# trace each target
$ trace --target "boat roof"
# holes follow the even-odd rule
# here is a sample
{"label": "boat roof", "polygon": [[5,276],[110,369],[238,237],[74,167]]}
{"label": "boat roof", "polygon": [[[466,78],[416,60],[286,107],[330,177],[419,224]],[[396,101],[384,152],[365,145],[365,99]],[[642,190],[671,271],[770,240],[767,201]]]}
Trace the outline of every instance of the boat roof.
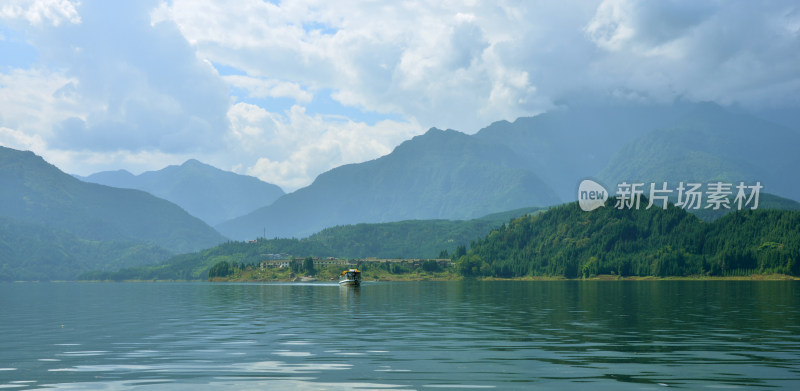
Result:
{"label": "boat roof", "polygon": [[351,269],[340,272],[340,275],[343,275],[350,272],[360,273],[362,272],[357,269]]}

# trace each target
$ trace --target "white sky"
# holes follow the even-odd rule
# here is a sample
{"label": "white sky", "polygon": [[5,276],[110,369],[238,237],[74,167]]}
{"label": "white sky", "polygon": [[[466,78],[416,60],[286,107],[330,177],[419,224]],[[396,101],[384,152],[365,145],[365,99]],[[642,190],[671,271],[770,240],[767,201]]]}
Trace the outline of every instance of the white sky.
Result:
{"label": "white sky", "polygon": [[5,0],[0,3],[0,145],[32,150],[67,172],[81,174],[124,168],[136,173],[195,158],[218,167],[256,176],[290,191],[309,184],[320,173],[342,164],[366,161],[389,153],[397,144],[434,126],[472,133],[494,121],[538,114],[576,97],[584,101],[665,104],[677,99],[715,102],[755,109],[800,109],[800,3],[793,1],[489,1],[285,1],[135,1]]}

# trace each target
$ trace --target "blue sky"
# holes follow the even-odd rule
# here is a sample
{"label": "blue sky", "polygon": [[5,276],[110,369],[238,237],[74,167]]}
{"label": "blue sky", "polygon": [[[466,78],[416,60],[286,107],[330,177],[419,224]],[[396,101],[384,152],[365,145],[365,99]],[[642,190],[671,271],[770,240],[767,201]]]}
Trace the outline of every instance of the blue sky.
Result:
{"label": "blue sky", "polygon": [[419,2],[313,1],[136,1],[7,0],[0,5],[0,145],[32,150],[67,172],[85,175],[102,170],[127,169],[135,173],[160,168],[192,158],[277,184],[290,191],[309,184],[317,175],[336,166],[373,159],[389,153],[396,145],[435,126],[472,133],[494,121],[540,114],[575,95],[586,101],[636,105],[667,104],[675,100],[712,101],[753,111],[795,113],[800,105],[800,7],[795,1],[675,1],[641,2],[622,0],[588,1]]}

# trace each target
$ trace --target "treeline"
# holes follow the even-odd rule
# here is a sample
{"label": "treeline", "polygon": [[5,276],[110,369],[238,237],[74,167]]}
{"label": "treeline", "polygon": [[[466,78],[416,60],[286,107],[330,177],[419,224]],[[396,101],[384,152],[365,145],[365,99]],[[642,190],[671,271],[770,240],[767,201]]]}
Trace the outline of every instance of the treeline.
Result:
{"label": "treeline", "polygon": [[418,265],[400,262],[374,262],[364,263],[358,266],[361,270],[368,274],[371,272],[374,273],[382,271],[391,274],[397,275],[422,272],[433,273],[443,272],[447,269],[441,266],[437,260],[430,259],[421,261]]}
{"label": "treeline", "polygon": [[[208,279],[214,281],[235,279],[256,280],[269,280],[293,278],[299,276],[313,276],[325,279],[334,279],[342,270],[344,266],[336,265],[330,265],[317,269],[314,264],[313,258],[307,257],[303,259],[294,259],[290,261],[288,269],[276,269],[272,268],[260,269],[261,264],[251,263],[252,264],[221,261],[211,266],[208,272]],[[407,261],[360,262],[356,267],[362,271],[365,278],[372,279],[391,279],[401,276],[407,277],[434,278],[454,277],[453,269],[442,265],[438,260],[434,259],[423,260]]]}
{"label": "treeline", "polygon": [[565,204],[538,215],[519,218],[490,232],[485,238],[472,242],[469,251],[457,259],[458,272],[464,276],[488,276],[505,278],[527,276],[561,276],[569,278],[588,277],[603,274],[626,276],[729,276],[779,273],[800,276],[800,212],[776,210],[749,210],[730,213],[712,222],[703,222],[682,209],[670,205],[666,210],[659,208],[632,210],[614,208],[610,200],[606,207],[589,212],[581,211],[576,203]]}

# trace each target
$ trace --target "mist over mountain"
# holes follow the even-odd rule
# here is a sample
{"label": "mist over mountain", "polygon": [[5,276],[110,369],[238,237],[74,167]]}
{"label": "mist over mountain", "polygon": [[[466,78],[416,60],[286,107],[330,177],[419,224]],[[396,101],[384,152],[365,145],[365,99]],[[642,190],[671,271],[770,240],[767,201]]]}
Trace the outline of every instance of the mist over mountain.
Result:
{"label": "mist over mountain", "polygon": [[678,102],[672,105],[658,106],[593,106],[582,104],[567,106],[532,117],[519,118],[513,122],[501,121],[492,124],[472,136],[481,141],[505,145],[518,155],[526,168],[536,173],[553,188],[561,199],[567,201],[574,200],[578,184],[583,179],[595,175],[606,166],[617,151],[628,142],[646,132],[678,119],[691,109],[691,105]]}
{"label": "mist over mountain", "polygon": [[176,205],[139,190],[123,189],[83,182],[61,171],[33,153],[0,147],[0,210],[0,217],[63,231],[82,239],[97,241],[122,241],[152,243],[174,253],[193,251],[216,244],[226,239],[200,220],[192,216]]}
{"label": "mist over mountain", "polygon": [[673,123],[655,129],[631,141],[618,150],[607,166],[596,176],[610,185],[622,182],[667,182],[674,183],[690,181],[704,183],[715,181],[737,184],[742,181],[749,185],[759,181],[765,187],[762,191],[797,200],[800,195],[797,170],[800,165],[800,156],[797,152],[797,147],[800,143],[800,133],[745,113],[733,112],[711,103],[696,105],[688,114]]}
{"label": "mist over mountain", "polygon": [[246,214],[256,209],[270,204],[285,193],[281,188],[253,177],[222,170],[192,159],[179,166],[169,166],[161,170],[145,172],[139,175],[134,175],[125,170],[100,172],[81,178],[86,181],[116,187],[142,190],[179,205],[191,214],[212,225]]}
{"label": "mist over mountain", "polygon": [[321,174],[311,185],[284,196],[273,203],[252,213],[216,226],[219,231],[232,238],[277,237],[307,236],[324,228],[344,224],[385,222],[415,219],[469,219],[492,213],[524,207],[553,205],[561,201],[550,187],[534,172],[526,168],[526,162],[506,146],[482,141],[457,131],[433,129],[424,134],[402,143],[390,154],[372,161],[342,166]]}

